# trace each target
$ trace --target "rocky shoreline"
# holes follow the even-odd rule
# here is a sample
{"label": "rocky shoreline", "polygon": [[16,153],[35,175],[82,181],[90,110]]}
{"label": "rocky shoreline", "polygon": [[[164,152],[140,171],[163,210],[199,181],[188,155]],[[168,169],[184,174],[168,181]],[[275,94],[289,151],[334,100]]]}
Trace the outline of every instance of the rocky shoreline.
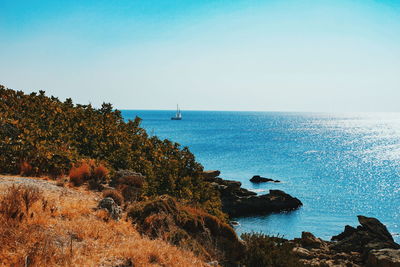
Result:
{"label": "rocky shoreline", "polygon": [[[304,266],[318,266],[339,267],[343,266],[360,267],[364,266],[369,267],[400,267],[400,245],[394,242],[394,239],[387,229],[378,219],[359,215],[358,218],[360,225],[355,228],[346,224],[343,232],[337,235],[332,237],[330,241],[323,240],[316,237],[310,232],[302,232],[301,238],[296,238],[292,240],[281,239],[283,243],[288,243],[293,247],[292,252]],[[290,211],[298,208],[303,205],[300,200],[280,190],[270,190],[268,194],[261,195],[243,188],[242,189],[240,181],[226,180],[219,177],[220,171],[207,171],[203,174],[205,180],[211,183],[221,194],[222,208],[229,216],[234,217],[257,215],[275,212]],[[275,182],[274,180],[257,176],[252,178],[255,183],[262,182]]]}
{"label": "rocky shoreline", "polygon": [[299,257],[301,262],[308,266],[348,266],[357,267],[361,266],[376,267],[400,267],[400,245],[394,242],[393,238],[385,226],[378,219],[359,215],[358,220],[360,224],[357,228],[347,225],[342,233],[332,237],[331,241],[325,241],[308,232],[303,232],[301,238],[296,238],[290,241],[294,246],[293,253]]}
{"label": "rocky shoreline", "polygon": [[275,212],[289,211],[294,210],[302,206],[302,202],[298,199],[280,190],[269,190],[269,194],[257,195],[258,194],[241,187],[241,181],[225,180],[219,177],[220,173],[219,171],[206,171],[204,174],[204,179],[209,182],[220,192],[222,205],[222,210],[230,216],[233,217],[238,217],[265,214]]}

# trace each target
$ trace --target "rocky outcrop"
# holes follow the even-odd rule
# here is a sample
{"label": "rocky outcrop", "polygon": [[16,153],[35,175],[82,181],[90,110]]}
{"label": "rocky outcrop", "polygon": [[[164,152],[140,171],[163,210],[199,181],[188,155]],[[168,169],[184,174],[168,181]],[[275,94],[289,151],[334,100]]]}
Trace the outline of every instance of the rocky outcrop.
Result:
{"label": "rocky outcrop", "polygon": [[107,210],[110,215],[111,218],[115,220],[119,220],[121,218],[122,214],[122,210],[115,202],[112,198],[108,197],[106,197],[99,202],[98,207],[99,209],[103,209]]}
{"label": "rocky outcrop", "polygon": [[276,180],[268,178],[262,177],[258,175],[253,176],[250,180],[250,182],[255,183],[272,182],[278,183],[281,181],[277,180]]}
{"label": "rocky outcrop", "polygon": [[217,172],[214,171],[212,175],[204,176],[207,181],[208,181],[220,192],[222,204],[222,210],[232,217],[237,217],[255,215],[264,214],[273,212],[290,211],[299,208],[302,204],[300,200],[291,196],[280,190],[270,190],[269,194],[261,195],[257,195],[257,193],[250,191],[241,187],[241,183],[237,181],[227,180],[217,177]]}
{"label": "rocky outcrop", "polygon": [[394,242],[392,237],[385,226],[378,219],[362,216],[357,216],[361,225],[356,228],[347,225],[342,233],[333,237],[331,242],[322,240],[307,232],[303,232],[301,238],[296,238],[291,241],[294,245],[292,252],[301,259],[301,262],[307,266],[345,266],[392,267],[400,267],[400,254],[399,245]]}
{"label": "rocky outcrop", "polygon": [[375,218],[366,217],[361,215],[357,216],[360,224],[356,229],[350,226],[346,226],[344,232],[339,235],[332,237],[332,241],[337,241],[332,245],[332,249],[342,252],[346,252],[353,251],[361,253],[365,257],[367,257],[369,251],[373,249],[381,249],[385,248],[400,249],[400,246],[394,242],[393,238],[385,226],[380,221]]}
{"label": "rocky outcrop", "polygon": [[366,263],[367,267],[400,267],[400,250],[398,249],[381,249],[379,250],[371,250],[368,256],[367,262]]}

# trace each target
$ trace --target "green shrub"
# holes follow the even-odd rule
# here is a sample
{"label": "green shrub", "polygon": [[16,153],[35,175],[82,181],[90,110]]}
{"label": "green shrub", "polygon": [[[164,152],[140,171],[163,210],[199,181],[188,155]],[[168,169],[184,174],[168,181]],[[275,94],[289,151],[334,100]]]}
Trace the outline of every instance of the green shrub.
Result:
{"label": "green shrub", "polygon": [[299,267],[303,266],[298,260],[292,253],[293,246],[284,239],[279,237],[273,237],[259,233],[246,233],[241,235],[241,237],[246,244],[246,251],[245,255],[241,261],[242,264],[247,267],[257,267],[261,266],[266,267]]}

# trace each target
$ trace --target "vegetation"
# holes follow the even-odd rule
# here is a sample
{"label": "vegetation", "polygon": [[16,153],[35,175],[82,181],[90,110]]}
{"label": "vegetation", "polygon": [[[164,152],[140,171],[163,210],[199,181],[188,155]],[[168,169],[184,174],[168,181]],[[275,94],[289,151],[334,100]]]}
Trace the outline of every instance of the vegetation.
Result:
{"label": "vegetation", "polygon": [[246,233],[241,235],[241,237],[246,244],[247,245],[247,249],[245,254],[241,261],[242,264],[247,267],[257,267],[261,266],[270,267],[300,267],[304,265],[299,262],[299,259],[292,254],[293,245],[292,245],[284,239],[279,237],[273,237],[259,233]]}
{"label": "vegetation", "polygon": [[74,105],[70,98],[63,102],[55,97],[46,97],[44,90],[37,93],[25,94],[21,91],[16,91],[0,86],[0,150],[0,172],[14,174],[20,173],[24,175],[39,175],[43,174],[55,176],[70,174],[72,182],[77,185],[87,182],[96,189],[98,180],[94,179],[97,170],[90,166],[90,162],[96,162],[101,169],[99,174],[121,170],[130,170],[143,174],[145,178],[142,193],[147,196],[155,196],[165,194],[173,196],[180,200],[189,201],[200,205],[213,214],[221,216],[219,194],[207,183],[203,181],[202,176],[203,167],[196,161],[194,156],[187,147],[181,148],[179,144],[148,135],[144,129],[140,127],[140,117],[125,122],[119,110],[114,110],[111,104],[104,103],[98,110],[90,105]]}
{"label": "vegetation", "polygon": [[[94,210],[96,193],[86,191],[82,192],[66,188],[59,189],[56,185],[39,188],[35,186],[19,185],[0,189],[6,194],[0,194],[0,266],[205,266],[204,262],[189,252],[173,246],[161,240],[151,240],[140,235],[132,226],[131,222],[123,220],[115,221],[107,218],[108,213],[103,210]],[[27,196],[28,202],[24,202],[23,196]],[[28,210],[24,204],[28,203]]]}
{"label": "vegetation", "polygon": [[179,247],[184,248],[210,261],[215,260],[225,263],[236,263],[243,254],[244,250],[244,246],[231,227],[216,217],[209,214],[198,208],[183,205],[175,200],[171,197],[164,195],[152,200],[133,203],[128,209],[128,216],[134,223],[139,232],[154,239],[161,239]]}

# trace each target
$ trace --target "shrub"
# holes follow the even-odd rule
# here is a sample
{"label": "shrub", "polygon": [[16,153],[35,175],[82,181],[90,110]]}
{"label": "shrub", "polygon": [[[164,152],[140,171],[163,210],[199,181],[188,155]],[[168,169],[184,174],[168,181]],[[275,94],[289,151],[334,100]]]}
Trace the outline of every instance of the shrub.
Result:
{"label": "shrub", "polygon": [[139,175],[134,175],[136,176],[127,176],[121,177],[118,181],[119,184],[121,184],[135,187],[136,188],[142,188],[144,183],[144,179],[143,176]]}
{"label": "shrub", "polygon": [[30,186],[22,186],[24,185],[17,186],[13,185],[7,189],[0,202],[0,212],[3,216],[3,218],[15,220],[20,221],[25,217],[25,218],[29,216],[29,211],[33,204],[37,202],[38,200],[43,199],[42,192],[38,188]]}
{"label": "shrub", "polygon": [[105,180],[109,173],[109,170],[102,164],[100,164],[94,168],[93,173],[92,175],[94,179],[99,180]]}
{"label": "shrub", "polygon": [[23,203],[25,207],[26,212],[27,216],[29,214],[29,210],[32,205],[39,200],[42,199],[42,193],[37,187],[27,186],[26,187],[22,187],[21,194],[21,198]]}
{"label": "shrub", "polygon": [[209,214],[199,208],[189,207],[178,202],[174,198],[164,195],[151,200],[136,202],[128,208],[128,216],[135,224],[138,231],[143,234],[155,239],[159,238],[178,246],[189,250],[208,259],[228,260],[232,263],[236,261],[242,254],[244,250],[244,246],[239,240],[236,234],[232,228],[216,217]]}
{"label": "shrub", "polygon": [[69,174],[70,180],[75,186],[79,186],[88,181],[89,183],[89,189],[98,190],[102,189],[101,183],[105,182],[109,173],[108,169],[102,164],[97,164],[95,160],[91,159],[85,159],[87,160],[82,160],[74,165],[70,170]]}
{"label": "shrub", "polygon": [[117,203],[120,207],[123,202],[123,197],[120,192],[119,192],[116,190],[107,190],[103,191],[103,196],[104,198],[108,197],[112,198],[115,202],[116,203]]}
{"label": "shrub", "polygon": [[75,186],[79,186],[83,184],[84,182],[88,180],[91,175],[91,172],[89,164],[85,162],[81,162],[79,166],[75,167],[75,166],[72,167],[69,173],[70,180]]}
{"label": "shrub", "polygon": [[28,176],[33,175],[33,169],[32,167],[28,162],[24,161],[20,164],[20,174],[23,176]]}
{"label": "shrub", "polygon": [[273,237],[259,233],[246,233],[241,235],[241,237],[246,244],[246,252],[242,260],[241,259],[241,264],[250,267],[266,266],[267,267],[300,267],[304,265],[299,262],[297,257],[292,254],[292,250],[293,246],[284,239],[279,237]]}

